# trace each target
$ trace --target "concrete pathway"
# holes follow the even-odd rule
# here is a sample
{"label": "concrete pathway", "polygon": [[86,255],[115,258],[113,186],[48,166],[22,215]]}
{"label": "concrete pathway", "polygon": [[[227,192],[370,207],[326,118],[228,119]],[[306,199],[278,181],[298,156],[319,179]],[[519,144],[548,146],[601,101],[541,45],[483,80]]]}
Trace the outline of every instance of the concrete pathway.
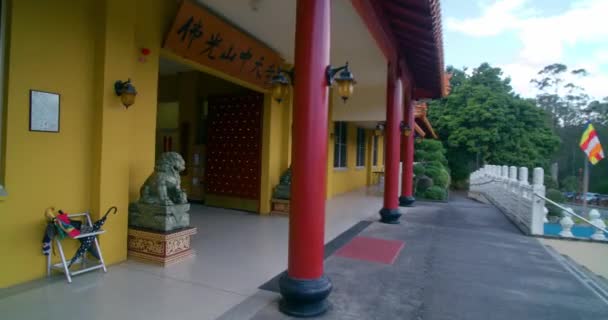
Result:
{"label": "concrete pathway", "polygon": [[[450,203],[418,203],[415,208],[408,209],[400,225],[371,224],[359,236],[405,241],[405,246],[393,265],[356,260],[333,255],[326,260],[326,273],[332,279],[335,289],[330,297],[333,308],[319,319],[400,319],[425,320],[548,319],[554,320],[595,319],[608,319],[608,303],[593,292],[548,251],[537,239],[521,235],[499,211],[488,205],[474,202],[456,194]],[[289,319],[277,310],[278,294],[274,301],[255,314],[252,319]]]}
{"label": "concrete pathway", "polygon": [[[372,222],[358,236],[404,241],[405,245],[393,265],[357,260],[331,255],[326,259],[326,270],[335,285],[330,299],[334,307],[320,319],[416,319],[510,319],[608,319],[608,306],[541,245],[537,239],[523,236],[493,207],[455,196],[450,203],[418,203],[416,207],[405,209],[402,225],[388,225]],[[95,272],[75,277],[73,284],[68,284],[60,276],[0,291],[0,319],[20,320],[89,319],[218,319],[222,320],[273,319],[287,319],[277,309],[278,293],[258,288],[285,269],[287,249],[287,218],[278,216],[264,217],[233,211],[195,206],[191,221],[200,228],[192,246],[198,251],[195,258],[167,268],[161,268],[130,261],[111,267],[108,273]],[[382,200],[372,189],[346,193],[327,202],[326,243],[333,239],[326,248],[347,243],[354,231],[344,232],[362,220],[377,220]]]}

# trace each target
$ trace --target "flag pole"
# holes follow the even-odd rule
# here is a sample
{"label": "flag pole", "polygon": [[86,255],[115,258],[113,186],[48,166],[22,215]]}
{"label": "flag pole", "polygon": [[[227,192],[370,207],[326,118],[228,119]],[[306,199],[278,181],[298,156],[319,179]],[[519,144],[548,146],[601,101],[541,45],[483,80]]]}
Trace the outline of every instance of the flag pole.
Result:
{"label": "flag pole", "polygon": [[583,215],[587,217],[587,197],[589,178],[589,160],[585,157],[584,177],[583,178]]}

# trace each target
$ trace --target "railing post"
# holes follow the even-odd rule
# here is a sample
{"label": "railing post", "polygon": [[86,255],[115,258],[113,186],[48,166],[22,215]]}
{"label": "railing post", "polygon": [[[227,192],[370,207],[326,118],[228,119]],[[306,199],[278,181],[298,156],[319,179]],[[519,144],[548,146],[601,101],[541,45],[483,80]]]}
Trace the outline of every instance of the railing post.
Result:
{"label": "railing post", "polygon": [[568,207],[567,206],[566,210],[562,211],[563,216],[560,220],[560,224],[562,228],[562,230],[559,234],[560,236],[569,238],[574,237],[574,236],[571,231],[572,227],[574,226],[574,222],[571,217],[571,213],[573,213],[574,212],[572,208]]}
{"label": "railing post", "polygon": [[507,194],[507,202],[506,207],[507,211],[511,212],[517,219],[521,221],[521,218],[519,214],[519,204],[520,202],[518,198],[519,194],[517,179],[517,170],[515,166],[509,166],[509,174],[508,185],[509,191]]}
{"label": "railing post", "polygon": [[[530,231],[532,235],[544,235],[544,214],[545,200],[532,194],[532,211]],[[532,189],[533,193],[543,197],[545,196],[544,175],[544,170],[539,167],[533,169],[533,184]]]}
{"label": "railing post", "polygon": [[597,209],[593,209],[589,211],[589,216],[591,224],[596,228],[595,232],[592,236],[591,234],[591,239],[603,241],[607,239],[604,233],[601,229],[606,229],[606,225],[602,219],[600,214]]}
{"label": "railing post", "polygon": [[[528,168],[526,167],[520,167],[518,176],[519,178],[519,185],[523,187],[529,185],[529,179]],[[530,199],[530,196],[527,191],[523,188],[522,189],[522,195],[526,198]]]}
{"label": "railing post", "polygon": [[517,181],[517,168],[514,166],[510,166],[509,169],[509,178],[513,191],[515,191],[515,184]]}

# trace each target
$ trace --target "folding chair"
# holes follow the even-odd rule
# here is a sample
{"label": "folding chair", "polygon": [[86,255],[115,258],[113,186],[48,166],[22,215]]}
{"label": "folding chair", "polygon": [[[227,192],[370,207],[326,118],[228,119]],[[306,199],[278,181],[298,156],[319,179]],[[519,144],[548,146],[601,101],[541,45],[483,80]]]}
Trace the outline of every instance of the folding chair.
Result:
{"label": "folding chair", "polygon": [[[56,264],[52,264],[51,259],[51,254],[47,255],[47,276],[50,276],[52,269],[58,270],[64,273],[69,283],[72,283],[72,276],[102,268],[104,272],[108,272],[103,259],[101,250],[97,236],[106,232],[103,230],[99,230],[99,231],[87,233],[82,233],[74,238],[75,240],[93,236],[94,238],[94,245],[99,257],[99,264],[87,267],[86,251],[72,266],[79,262],[80,264],[80,269],[72,271],[68,267],[68,261],[66,260],[60,239],[56,236],[54,240],[58,249],[61,260],[61,262]],[[82,218],[82,226],[86,223],[89,227],[93,226],[89,213],[85,212],[86,213],[67,214],[71,220],[74,218]],[[63,238],[66,239],[73,239],[71,238]]]}

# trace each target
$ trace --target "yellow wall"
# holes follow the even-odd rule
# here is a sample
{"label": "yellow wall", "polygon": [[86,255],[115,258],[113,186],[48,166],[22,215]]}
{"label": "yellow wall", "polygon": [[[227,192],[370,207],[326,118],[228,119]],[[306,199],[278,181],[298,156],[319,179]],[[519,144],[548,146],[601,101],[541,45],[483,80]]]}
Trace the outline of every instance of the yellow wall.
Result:
{"label": "yellow wall", "polygon": [[352,123],[347,123],[347,168],[334,168],[333,164],[334,158],[334,145],[335,141],[334,130],[334,121],[330,125],[330,130],[328,165],[328,198],[363,187],[370,184],[371,164],[370,139],[371,141],[372,130],[366,129],[366,139],[365,166],[359,167],[356,166],[357,140],[357,127]]}
{"label": "yellow wall", "polygon": [[290,164],[291,132],[291,114],[292,106],[290,97],[281,103],[279,103],[270,97],[270,95],[266,95],[264,103],[263,122],[262,157],[262,175],[260,203],[260,213],[267,214],[271,212],[271,202],[273,190],[279,182],[279,178],[286,170]]}
{"label": "yellow wall", "polygon": [[[47,206],[54,205],[69,212],[92,210],[93,217],[97,217],[111,205],[117,205],[120,213],[109,218],[105,228],[109,232],[101,239],[106,262],[113,263],[126,259],[127,207],[130,199],[137,198],[139,187],[152,170],[154,162],[154,134],[155,130],[158,63],[158,53],[164,32],[163,13],[170,18],[174,3],[160,0],[52,1],[19,0],[11,2],[8,52],[5,186],[9,194],[0,204],[0,212],[5,218],[0,227],[0,250],[12,263],[0,263],[0,288],[43,276],[45,272],[45,260],[41,252],[41,238],[45,221],[42,213]],[[36,133],[28,130],[30,88],[61,93],[60,133]],[[135,104],[126,110],[113,92],[113,81],[131,78],[139,93]],[[152,53],[145,63],[138,62],[138,51],[143,47],[150,48]]]}
{"label": "yellow wall", "polygon": [[[95,7],[91,2],[61,2],[13,1],[11,15],[9,58],[7,86],[6,167],[5,182],[9,196],[0,205],[0,214],[3,218],[0,228],[0,249],[4,257],[0,267],[0,288],[42,275],[45,268],[40,241],[44,226],[43,214],[45,207],[53,204],[60,205],[66,210],[81,211],[89,208],[91,196],[89,187],[93,158],[90,151],[93,142],[95,31],[94,27]],[[61,112],[60,133],[38,133],[28,131],[30,88],[60,93]],[[70,34],[70,41],[65,41],[65,34]]]}
{"label": "yellow wall", "polygon": [[[104,228],[109,232],[101,238],[106,263],[115,263],[126,259],[127,209],[129,202],[137,199],[141,184],[153,170],[155,154],[156,115],[158,94],[158,62],[163,38],[175,15],[178,2],[162,0],[117,0],[83,1],[59,0],[54,1],[14,0],[10,9],[6,103],[5,171],[4,182],[9,197],[0,200],[0,215],[4,218],[0,226],[0,251],[11,263],[0,263],[0,288],[45,276],[45,259],[41,252],[41,238],[45,223],[43,213],[45,208],[52,205],[70,212],[91,210],[94,218],[99,217],[109,206],[117,206],[120,213],[109,218]],[[289,102],[277,103],[266,96],[264,111],[261,213],[269,213],[271,193],[291,161],[291,126],[292,106]],[[36,133],[28,130],[30,88],[61,93],[61,133]],[[328,179],[328,196],[361,187],[367,183],[366,170],[355,170],[356,130],[352,126],[349,130],[349,168],[344,172],[333,171],[333,139],[329,140]],[[114,81],[131,79],[138,91],[136,103],[127,110],[113,92]],[[145,62],[138,61],[140,49],[145,47],[152,51]]]}

